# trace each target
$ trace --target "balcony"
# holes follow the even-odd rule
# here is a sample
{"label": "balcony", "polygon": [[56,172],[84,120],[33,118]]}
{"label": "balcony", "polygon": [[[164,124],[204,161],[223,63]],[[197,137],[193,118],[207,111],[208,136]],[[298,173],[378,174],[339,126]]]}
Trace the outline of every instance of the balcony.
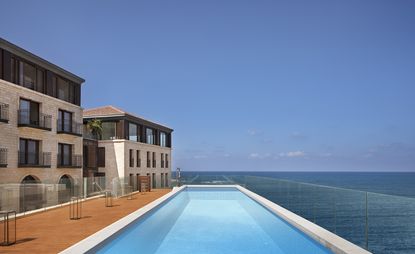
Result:
{"label": "balcony", "polygon": [[0,103],[0,122],[3,122],[8,123],[9,119],[9,106],[8,104]]}
{"label": "balcony", "polygon": [[69,154],[61,155],[63,154],[58,154],[57,157],[57,167],[60,168],[82,168],[82,155]]}
{"label": "balcony", "polygon": [[8,163],[7,162],[7,155],[8,151],[7,148],[0,148],[0,167],[7,167]]}
{"label": "balcony", "polygon": [[38,117],[35,117],[35,114],[31,113],[30,110],[18,110],[18,127],[29,127],[41,129],[51,131],[51,124],[52,116],[41,113],[38,114]]}
{"label": "balcony", "polygon": [[18,167],[31,167],[50,168],[51,166],[51,153],[49,152],[38,152],[40,153],[32,152],[27,152],[19,151],[18,154]]}
{"label": "balcony", "polygon": [[83,124],[69,120],[68,121],[66,120],[63,121],[59,119],[57,121],[57,133],[60,134],[66,134],[73,135],[81,137],[83,136]]}

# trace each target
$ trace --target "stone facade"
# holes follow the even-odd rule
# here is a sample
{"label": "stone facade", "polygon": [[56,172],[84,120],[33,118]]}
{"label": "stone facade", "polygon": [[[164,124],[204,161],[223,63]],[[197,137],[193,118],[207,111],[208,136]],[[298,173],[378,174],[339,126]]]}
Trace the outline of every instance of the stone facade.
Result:
{"label": "stone facade", "polygon": [[[115,179],[125,179],[125,182],[132,186],[134,190],[138,190],[138,185],[137,176],[145,176],[149,174],[152,180],[155,176],[154,188],[166,188],[170,186],[171,178],[171,148],[165,147],[122,139],[117,139],[115,140],[100,140],[98,143],[98,147],[105,147],[105,167],[99,167],[98,170],[105,173],[107,187],[112,186],[112,182]],[[150,152],[150,167],[147,167],[147,152]],[[130,148],[132,151],[132,163],[130,166]],[[155,167],[153,167],[153,152],[155,156]],[[161,154],[164,156],[164,165],[162,165]],[[140,151],[140,158],[137,158],[137,151]],[[139,163],[137,163],[137,159],[141,159]],[[167,164],[165,159],[167,154]]]}
{"label": "stone facade", "polygon": [[[57,134],[57,122],[59,109],[65,110],[73,113],[73,121],[82,122],[82,108],[78,106],[55,98],[0,79],[0,103],[4,103],[9,105],[9,119],[8,123],[0,122],[0,148],[7,148],[7,167],[0,168],[0,184],[9,183],[20,183],[26,176],[31,175],[38,179],[41,183],[52,184],[56,184],[63,175],[67,175],[74,180],[73,184],[80,184],[82,180],[82,168],[57,168],[58,143],[72,144],[73,149],[72,154],[82,155],[82,137],[68,134]],[[18,167],[19,138],[35,139],[40,141],[40,151],[51,153],[51,168],[40,168]],[[21,98],[31,100],[40,103],[40,112],[52,116],[51,125],[51,131],[29,127],[18,127],[18,117],[19,101]]]}

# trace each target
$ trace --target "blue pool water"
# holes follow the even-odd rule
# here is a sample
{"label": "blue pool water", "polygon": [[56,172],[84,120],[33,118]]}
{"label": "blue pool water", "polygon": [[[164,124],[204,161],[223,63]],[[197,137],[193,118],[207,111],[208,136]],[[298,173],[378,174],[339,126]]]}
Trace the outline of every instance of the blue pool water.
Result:
{"label": "blue pool water", "polygon": [[104,244],[98,253],[200,253],[288,253],[292,254],[299,253],[311,253],[318,254],[331,252],[257,203],[235,188],[187,188],[162,206],[144,218],[135,222],[115,237]]}

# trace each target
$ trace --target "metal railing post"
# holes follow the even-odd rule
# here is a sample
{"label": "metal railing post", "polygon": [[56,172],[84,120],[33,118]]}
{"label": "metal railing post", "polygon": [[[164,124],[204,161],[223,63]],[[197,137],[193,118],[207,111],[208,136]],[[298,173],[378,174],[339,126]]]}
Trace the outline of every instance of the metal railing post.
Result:
{"label": "metal railing post", "polygon": [[72,220],[76,220],[81,219],[82,215],[82,204],[80,196],[76,196],[71,198],[69,206],[69,210],[70,219]]}
{"label": "metal railing post", "polygon": [[109,191],[105,191],[105,206],[108,207],[112,207],[112,193]]}
{"label": "metal railing post", "polygon": [[3,230],[2,228],[3,234],[3,239],[0,239],[1,240],[0,245],[5,246],[11,245],[16,243],[16,211],[12,210],[8,210],[10,211],[0,211],[0,215],[2,218],[2,223],[0,220],[0,224],[3,224]]}

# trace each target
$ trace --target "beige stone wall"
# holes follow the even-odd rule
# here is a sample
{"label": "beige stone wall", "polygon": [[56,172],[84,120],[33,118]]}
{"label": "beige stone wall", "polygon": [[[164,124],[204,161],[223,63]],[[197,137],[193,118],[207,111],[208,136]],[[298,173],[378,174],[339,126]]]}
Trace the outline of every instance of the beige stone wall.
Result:
{"label": "beige stone wall", "polygon": [[[168,186],[165,187],[171,186],[171,148],[141,143],[128,140],[107,140],[103,141],[99,141],[98,146],[101,147],[105,147],[105,167],[99,168],[100,172],[106,172],[107,189],[113,179],[118,177],[122,178],[129,177],[132,173],[134,177],[133,186],[137,186],[136,178],[137,174],[144,176],[149,173],[151,176],[155,173],[157,189],[161,187],[161,174],[167,175]],[[147,167],[147,150],[151,153],[155,152],[156,158],[156,167]],[[161,168],[161,159],[160,157],[161,153],[168,154],[168,167]],[[130,148],[133,150],[134,166],[130,168],[129,153]],[[137,168],[137,158],[136,151],[140,149],[141,161],[141,166]]]}
{"label": "beige stone wall", "polygon": [[[82,137],[65,134],[57,134],[57,127],[58,109],[66,110],[73,113],[73,120],[77,122],[82,122],[82,108],[66,102],[43,94],[11,83],[0,79],[0,102],[9,104],[9,123],[0,123],[0,147],[4,147],[8,149],[8,164],[7,168],[0,168],[0,183],[20,183],[23,178],[28,175],[34,175],[43,183],[57,184],[61,176],[65,174],[69,175],[75,180],[75,184],[81,183],[82,179],[82,168],[57,168],[58,143],[63,143],[72,144],[74,151],[72,153],[82,155]],[[18,162],[19,138],[27,138],[40,140],[41,151],[46,152],[51,152],[51,168],[18,168]],[[20,98],[32,100],[40,103],[40,112],[52,116],[52,130],[50,131],[26,127],[18,127],[18,112]]]}

